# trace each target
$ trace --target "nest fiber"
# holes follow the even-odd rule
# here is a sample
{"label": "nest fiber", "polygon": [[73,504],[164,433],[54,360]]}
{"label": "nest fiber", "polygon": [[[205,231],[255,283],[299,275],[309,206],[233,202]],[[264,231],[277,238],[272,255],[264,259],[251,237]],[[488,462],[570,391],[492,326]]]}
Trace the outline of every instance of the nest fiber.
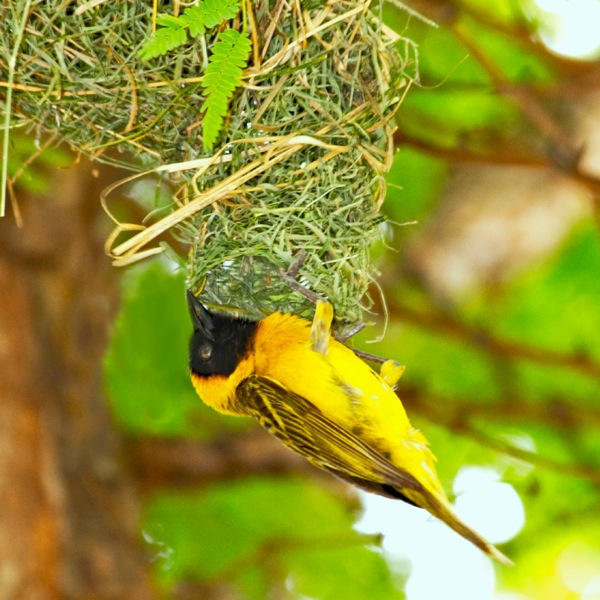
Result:
{"label": "nest fiber", "polygon": [[[13,123],[35,124],[39,132],[53,131],[81,152],[142,172],[154,172],[166,176],[174,187],[172,207],[143,225],[119,223],[109,247],[116,264],[126,264],[165,249],[155,239],[168,230],[189,246],[188,284],[209,306],[238,309],[256,318],[277,310],[308,315],[313,309],[310,299],[290,287],[282,275],[301,255],[304,259],[293,274],[300,288],[329,299],[335,306],[338,325],[360,322],[367,291],[376,274],[368,250],[380,234],[380,206],[385,194],[384,176],[391,164],[393,117],[415,62],[395,49],[398,38],[379,22],[367,1],[306,2],[275,0],[248,3],[245,19],[252,42],[252,55],[241,85],[231,103],[218,144],[212,150],[202,146],[201,79],[218,32],[213,30],[164,56],[143,63],[136,54],[152,30],[152,3],[120,1],[68,3],[47,1],[39,2],[2,2],[1,39],[16,41],[25,4],[31,5],[22,33],[13,80]],[[8,81],[10,43],[0,65],[2,80]],[[242,13],[227,25],[240,30],[244,25]]]}

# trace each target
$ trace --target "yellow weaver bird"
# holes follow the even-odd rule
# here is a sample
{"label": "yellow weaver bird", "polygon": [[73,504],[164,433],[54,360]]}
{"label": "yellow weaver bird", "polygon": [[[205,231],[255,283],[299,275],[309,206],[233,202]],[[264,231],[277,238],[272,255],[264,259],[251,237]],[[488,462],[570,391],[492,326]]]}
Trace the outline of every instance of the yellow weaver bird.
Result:
{"label": "yellow weaver bird", "polygon": [[257,322],[209,312],[189,290],[188,304],[194,328],[190,343],[189,366],[194,387],[204,402],[221,413],[252,417],[289,448],[302,455],[311,463],[367,491],[404,501],[427,510],[498,562],[508,565],[512,562],[492,545],[461,521],[453,511],[436,474],[435,459],[424,436],[410,424],[403,406],[393,389],[403,370],[395,361],[385,361],[379,375],[330,333],[334,310],[330,303],[318,301],[313,322],[294,315],[276,312]]}

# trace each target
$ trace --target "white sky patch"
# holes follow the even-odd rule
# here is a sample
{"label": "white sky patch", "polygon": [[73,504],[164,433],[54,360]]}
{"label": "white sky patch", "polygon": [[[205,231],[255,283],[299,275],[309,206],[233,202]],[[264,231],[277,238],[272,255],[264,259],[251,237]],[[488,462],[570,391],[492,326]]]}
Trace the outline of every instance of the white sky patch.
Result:
{"label": "white sky patch", "polygon": [[581,600],[600,600],[600,573],[590,579],[582,591],[581,596]]}
{"label": "white sky patch", "polygon": [[[471,544],[424,510],[416,508],[399,501],[361,492],[364,509],[364,514],[354,527],[364,533],[384,533],[383,550],[389,561],[408,560],[412,569],[406,587],[407,600],[431,600],[435,598],[459,598],[463,600],[497,600],[511,597],[497,595],[495,571],[492,561]],[[464,467],[455,478],[455,490],[459,495],[456,508],[461,518],[493,542],[507,541],[516,535],[524,523],[524,512],[522,503],[517,493],[509,484],[501,482],[496,471],[490,468]]]}
{"label": "white sky patch", "polygon": [[574,58],[591,59],[600,57],[600,0],[530,0],[530,16],[541,21],[538,33],[543,42],[549,49],[557,54]]}
{"label": "white sky patch", "polygon": [[511,484],[502,482],[497,472],[493,468],[463,467],[459,471],[454,481],[454,490],[456,497],[455,510],[461,519],[466,521],[482,535],[494,544],[503,543],[515,537],[523,527],[525,523],[525,513],[523,504],[518,494]]}

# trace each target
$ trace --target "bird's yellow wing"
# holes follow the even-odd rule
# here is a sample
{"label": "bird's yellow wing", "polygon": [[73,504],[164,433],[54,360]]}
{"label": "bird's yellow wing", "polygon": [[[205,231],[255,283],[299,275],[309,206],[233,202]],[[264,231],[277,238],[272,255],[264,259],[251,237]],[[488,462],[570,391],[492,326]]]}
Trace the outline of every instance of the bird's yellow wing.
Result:
{"label": "bird's yellow wing", "polygon": [[424,493],[423,485],[410,474],[395,466],[381,454],[344,428],[329,419],[313,404],[304,398],[284,388],[274,380],[263,376],[253,375],[242,381],[235,391],[240,405],[244,406],[245,411],[288,447],[308,459],[312,464],[362,488],[385,496],[402,499],[414,505],[401,491],[408,490]]}

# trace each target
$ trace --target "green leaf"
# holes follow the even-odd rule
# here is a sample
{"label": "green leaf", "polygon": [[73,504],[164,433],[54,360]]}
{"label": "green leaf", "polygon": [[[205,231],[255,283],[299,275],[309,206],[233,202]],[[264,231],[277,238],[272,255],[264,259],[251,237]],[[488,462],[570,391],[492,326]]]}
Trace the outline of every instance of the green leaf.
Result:
{"label": "green leaf", "polygon": [[169,27],[157,30],[153,37],[149,38],[139,50],[138,55],[141,59],[146,61],[152,58],[166,54],[167,52],[184,44],[187,38],[187,34],[185,28],[174,28]]}
{"label": "green leaf", "polygon": [[450,147],[459,145],[466,138],[476,143],[481,131],[486,130],[506,131],[517,126],[520,116],[517,108],[500,96],[492,94],[485,88],[466,90],[447,86],[432,93],[428,91],[416,90],[409,94],[402,106],[402,110],[398,120],[403,130],[413,137],[426,140],[436,146]]}
{"label": "green leaf", "polygon": [[152,37],[147,40],[138,52],[138,56],[143,60],[148,60],[155,57],[163,55],[186,42],[188,31],[190,36],[195,37],[205,34],[205,30],[221,24],[223,21],[231,19],[239,12],[239,0],[204,0],[197,5],[185,9],[184,13],[178,17],[167,14],[162,14],[157,17],[156,24],[164,28],[156,31]]}
{"label": "green leaf", "polygon": [[[392,166],[386,177],[387,186],[387,194],[383,209],[389,219],[400,224],[416,220],[421,221],[436,205],[437,200],[446,182],[449,169],[445,161],[406,146],[400,146],[394,157]],[[419,232],[419,227],[407,226],[396,228],[394,232],[395,237]],[[415,176],[418,172],[419,178]]]}
{"label": "green leaf", "polygon": [[32,137],[24,135],[22,131],[15,130],[11,137],[11,147],[7,157],[7,164],[9,177],[16,178],[19,187],[28,192],[37,194],[46,192],[50,188],[51,178],[51,172],[48,167],[65,168],[73,163],[73,156],[63,148],[55,146],[49,146],[40,151],[39,145]]}
{"label": "green leaf", "polygon": [[185,10],[179,19],[187,25],[191,37],[195,37],[199,35],[203,35],[206,29],[205,16],[201,6],[194,6]]}
{"label": "green leaf", "polygon": [[294,551],[284,557],[289,570],[288,581],[297,598],[318,598],[322,600],[366,600],[370,599],[385,600],[401,600],[405,597],[394,585],[389,568],[380,552],[362,546],[340,547],[328,547],[324,544],[320,547]]}
{"label": "green leaf", "polygon": [[[561,249],[547,262],[514,281],[507,292],[508,300],[497,314],[490,315],[495,331],[501,335],[513,337],[518,335],[530,343],[538,344],[555,350],[577,352],[583,355],[590,355],[600,361],[600,309],[600,278],[597,273],[600,262],[600,247],[597,230],[592,223],[586,222],[577,227]],[[484,306],[478,305],[478,312],[483,312]]]}
{"label": "green leaf", "polygon": [[212,148],[222,127],[224,117],[227,113],[228,104],[236,88],[241,84],[242,68],[246,66],[250,54],[251,44],[247,32],[241,33],[232,29],[221,32],[213,50],[203,81],[206,99],[203,108],[205,112],[203,120],[203,143],[208,148]]}
{"label": "green leaf", "polygon": [[174,29],[183,29],[184,25],[181,19],[172,15],[166,14],[162,14],[157,16],[156,21],[157,24],[162,26],[167,27]]}
{"label": "green leaf", "polygon": [[205,25],[208,28],[218,25],[224,21],[234,18],[240,9],[239,0],[205,0],[198,5],[197,10],[202,12]]}

